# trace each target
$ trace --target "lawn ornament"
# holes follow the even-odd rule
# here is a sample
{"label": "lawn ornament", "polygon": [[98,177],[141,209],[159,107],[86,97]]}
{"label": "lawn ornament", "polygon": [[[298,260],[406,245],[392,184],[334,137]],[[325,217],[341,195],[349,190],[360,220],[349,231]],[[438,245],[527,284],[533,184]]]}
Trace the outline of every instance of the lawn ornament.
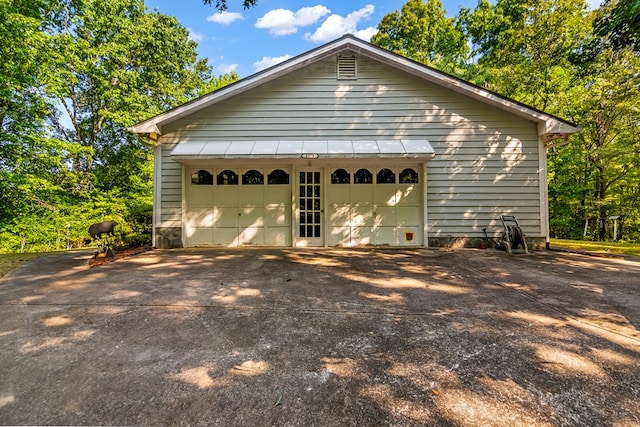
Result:
{"label": "lawn ornament", "polygon": [[118,222],[112,221],[102,221],[104,222],[96,223],[92,224],[89,228],[89,234],[92,239],[97,240],[100,247],[98,252],[94,253],[94,258],[98,256],[99,253],[104,253],[108,257],[114,257],[115,253],[111,247],[112,242],[109,242],[108,238],[104,238],[101,236],[110,237],[108,236],[114,237],[114,229]]}

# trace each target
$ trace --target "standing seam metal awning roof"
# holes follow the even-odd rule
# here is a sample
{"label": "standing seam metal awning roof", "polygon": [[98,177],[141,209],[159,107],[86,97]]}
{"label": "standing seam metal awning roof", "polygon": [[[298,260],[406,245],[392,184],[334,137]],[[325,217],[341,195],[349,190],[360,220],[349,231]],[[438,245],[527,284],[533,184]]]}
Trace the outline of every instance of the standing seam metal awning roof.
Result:
{"label": "standing seam metal awning roof", "polygon": [[435,156],[435,151],[427,140],[392,139],[394,140],[283,140],[251,141],[246,140],[234,141],[217,141],[180,143],[171,151],[171,157],[176,161],[198,159],[266,159],[325,158],[423,158],[430,159]]}

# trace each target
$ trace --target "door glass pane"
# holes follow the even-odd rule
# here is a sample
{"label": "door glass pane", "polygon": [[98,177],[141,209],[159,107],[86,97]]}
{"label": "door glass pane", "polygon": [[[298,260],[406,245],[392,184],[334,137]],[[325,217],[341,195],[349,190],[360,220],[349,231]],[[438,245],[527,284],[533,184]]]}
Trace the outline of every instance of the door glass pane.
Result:
{"label": "door glass pane", "polygon": [[399,178],[400,183],[418,183],[418,173],[414,170],[410,168],[406,168],[408,169],[405,169],[400,173]]}
{"label": "door glass pane", "polygon": [[289,174],[283,170],[281,169],[278,169],[271,171],[268,176],[268,184],[289,184]]}
{"label": "door glass pane", "polygon": [[238,176],[234,171],[228,170],[224,170],[217,175],[217,185],[238,185]]}
{"label": "door glass pane", "polygon": [[192,174],[191,180],[192,184],[199,185],[213,185],[213,176],[209,171],[205,170],[198,170]]}
{"label": "door glass pane", "polygon": [[300,172],[300,183],[303,184],[307,181],[305,181],[305,176],[306,176],[304,172]]}
{"label": "door glass pane", "polygon": [[372,174],[369,170],[365,169],[359,169],[354,175],[354,183],[357,184],[369,184],[373,182],[373,176]]}
{"label": "door glass pane", "polygon": [[331,175],[331,183],[334,184],[349,184],[350,182],[350,174],[344,169],[336,169]]}
{"label": "door glass pane", "polygon": [[242,185],[260,185],[264,184],[264,175],[260,171],[254,170],[249,170],[243,174],[242,179]]}
{"label": "door glass pane", "polygon": [[394,184],[396,180],[395,179],[395,174],[391,169],[385,168],[384,169],[380,169],[377,174],[376,181],[379,184]]}

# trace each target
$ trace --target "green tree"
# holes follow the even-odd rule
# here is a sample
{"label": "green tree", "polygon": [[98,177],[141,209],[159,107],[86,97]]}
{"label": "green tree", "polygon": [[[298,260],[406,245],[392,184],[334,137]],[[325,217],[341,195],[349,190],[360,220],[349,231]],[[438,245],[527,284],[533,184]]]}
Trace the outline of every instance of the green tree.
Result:
{"label": "green tree", "polygon": [[60,186],[70,181],[65,165],[67,154],[74,149],[62,141],[52,138],[45,119],[49,110],[47,99],[43,96],[39,82],[41,75],[41,66],[49,57],[46,35],[41,30],[44,22],[43,15],[49,2],[36,0],[32,2],[0,0],[0,106],[0,227],[11,222],[16,216],[50,206],[49,196],[61,193]]}
{"label": "green tree", "polygon": [[126,126],[177,105],[205,92],[211,80],[206,60],[197,60],[194,42],[189,41],[187,31],[173,17],[147,12],[141,0],[115,0],[111,2],[92,0],[38,1],[34,3],[0,0],[0,34],[2,38],[0,72],[0,159],[0,251],[58,249],[65,247],[67,236],[74,245],[83,245],[89,224],[107,218],[116,220],[122,233],[135,236],[148,229],[151,210],[152,151],[126,131]]}
{"label": "green tree", "polygon": [[467,8],[461,9],[459,19],[460,25],[468,36],[472,46],[472,57],[476,59],[468,76],[478,84],[541,109],[559,113],[553,104],[556,94],[561,93],[570,86],[572,75],[571,57],[590,35],[591,27],[585,1],[579,0],[499,0],[493,4],[488,0],[481,0],[473,11]]}
{"label": "green tree", "polygon": [[425,4],[422,0],[409,0],[402,8],[402,10],[385,15],[377,27],[378,31],[370,40],[374,44],[425,64],[430,65],[445,71],[454,72],[464,63],[468,50],[466,40],[462,32],[456,27],[452,18],[448,18],[440,0],[427,0]]}
{"label": "green tree", "polygon": [[606,237],[606,217],[620,215],[625,218],[629,237],[640,238],[640,214],[638,202],[640,190],[640,141],[637,136],[640,131],[640,84],[637,77],[640,73],[640,58],[629,48],[622,50],[605,49],[581,73],[582,78],[565,94],[565,102],[573,120],[581,124],[583,131],[573,137],[568,145],[560,148],[550,156],[550,184],[552,225],[564,224],[556,230],[558,237],[575,237],[582,232],[583,221],[589,220],[594,234],[591,236],[603,241]]}
{"label": "green tree", "polygon": [[234,71],[216,76],[211,77],[208,83],[204,86],[202,91],[202,95],[216,90],[240,80],[239,75]]}
{"label": "green tree", "polygon": [[[204,5],[214,5],[215,8],[221,11],[224,11],[228,9],[227,2],[227,0],[213,0],[203,0]],[[243,0],[243,6],[246,10],[247,9],[256,5],[258,0]]]}
{"label": "green tree", "polygon": [[609,44],[615,49],[619,49],[629,47],[637,52],[640,51],[640,0],[607,0],[601,8],[603,11],[602,15],[597,19],[595,24],[596,34],[601,37],[606,39]]}
{"label": "green tree", "polygon": [[59,105],[63,106],[68,122],[63,119],[57,110],[51,110],[50,117],[56,125],[57,134],[61,139],[89,148],[74,163],[75,171],[89,173],[93,170],[98,141],[107,121],[113,126],[127,126],[188,100],[198,94],[209,75],[209,68],[204,60],[197,60],[196,43],[189,40],[186,29],[174,18],[155,12],[147,13],[142,0],[115,0],[111,1],[89,0],[80,2],[62,1],[55,20],[49,25],[51,51],[56,52],[47,62],[48,74],[42,77],[46,93]]}

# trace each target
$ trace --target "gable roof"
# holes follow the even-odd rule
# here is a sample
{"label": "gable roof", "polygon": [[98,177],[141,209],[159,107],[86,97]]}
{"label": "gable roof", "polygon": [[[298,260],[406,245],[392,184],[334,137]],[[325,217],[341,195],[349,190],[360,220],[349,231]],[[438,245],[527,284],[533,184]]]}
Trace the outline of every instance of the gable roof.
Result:
{"label": "gable roof", "polygon": [[577,132],[581,129],[574,124],[461,79],[364,41],[350,34],[346,34],[340,38],[219,89],[134,125],[127,129],[133,133],[142,135],[162,134],[162,126],[197,112],[212,105],[266,83],[328,57],[347,51],[370,58],[461,94],[478,100],[538,124],[538,135],[543,137],[546,143]]}

